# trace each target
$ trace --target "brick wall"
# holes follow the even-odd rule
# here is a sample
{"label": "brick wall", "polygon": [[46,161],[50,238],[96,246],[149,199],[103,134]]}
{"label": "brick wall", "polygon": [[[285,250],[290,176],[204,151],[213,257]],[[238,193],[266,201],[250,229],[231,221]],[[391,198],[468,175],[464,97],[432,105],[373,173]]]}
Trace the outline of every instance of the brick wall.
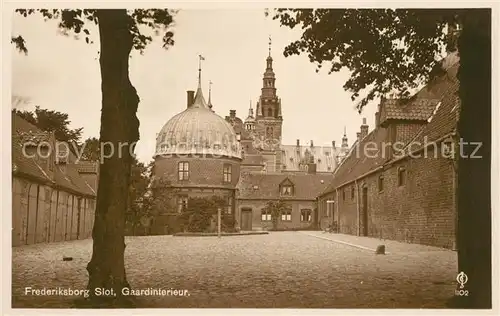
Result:
{"label": "brick wall", "polygon": [[[234,189],[239,180],[240,168],[240,160],[227,158],[211,158],[181,157],[175,157],[163,158],[161,157],[156,159],[154,167],[155,176],[163,178],[171,182],[172,186],[180,187],[184,186],[189,187],[200,187],[215,186],[230,189]],[[189,180],[178,181],[178,163],[182,161],[189,162]],[[224,164],[228,164],[232,166],[232,174],[230,183],[223,183],[223,168]]]}
{"label": "brick wall", "polygon": [[[357,235],[358,226],[357,199],[359,194],[359,227],[361,236],[364,230],[362,187],[366,185],[367,193],[367,236],[449,248],[453,248],[455,241],[455,211],[453,195],[453,179],[454,173],[452,162],[444,158],[435,158],[431,157],[415,159],[406,159],[388,166],[383,170],[368,176],[358,182],[359,193],[353,183],[339,189],[340,229],[342,233]],[[403,186],[398,185],[398,167],[406,168],[406,182]],[[383,174],[383,190],[379,192],[379,178]],[[354,199],[351,198],[351,190],[354,186],[355,194]],[[342,199],[342,190],[346,191],[345,195],[346,199]]]}

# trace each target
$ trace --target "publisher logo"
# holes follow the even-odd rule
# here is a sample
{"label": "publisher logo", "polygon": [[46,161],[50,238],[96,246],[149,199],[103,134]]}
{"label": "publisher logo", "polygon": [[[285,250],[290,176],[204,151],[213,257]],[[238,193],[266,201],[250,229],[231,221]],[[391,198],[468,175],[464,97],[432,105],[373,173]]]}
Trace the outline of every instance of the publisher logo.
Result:
{"label": "publisher logo", "polygon": [[463,271],[458,274],[456,279],[457,281],[460,285],[460,289],[463,289],[465,284],[467,283],[468,279],[467,275],[466,275]]}
{"label": "publisher logo", "polygon": [[460,288],[455,290],[455,295],[458,296],[469,296],[469,291],[463,288],[468,281],[468,278],[466,274],[462,271],[457,275],[456,279],[459,285],[461,285],[458,287]]}

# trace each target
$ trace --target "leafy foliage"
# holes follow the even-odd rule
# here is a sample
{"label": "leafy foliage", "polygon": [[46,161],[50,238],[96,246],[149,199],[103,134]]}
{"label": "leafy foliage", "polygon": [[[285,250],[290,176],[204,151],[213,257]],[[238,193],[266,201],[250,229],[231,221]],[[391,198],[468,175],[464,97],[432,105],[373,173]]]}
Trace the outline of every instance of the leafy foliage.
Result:
{"label": "leafy foliage", "polygon": [[284,201],[280,199],[281,200],[271,200],[266,203],[266,205],[263,210],[271,214],[271,220],[273,227],[274,231],[278,229],[278,225],[279,219],[282,213],[289,208],[288,204]]}
{"label": "leafy foliage", "polygon": [[225,200],[217,196],[213,196],[209,198],[203,198],[197,197],[189,198],[187,207],[182,212],[180,218],[180,223],[188,232],[205,232],[209,228],[212,221],[217,214],[219,208],[223,211],[227,206]]}
{"label": "leafy foliage", "polygon": [[[163,47],[168,48],[174,44],[173,33],[170,27],[173,23],[173,18],[177,11],[166,9],[135,9],[128,11],[129,21],[129,30],[133,37],[133,48],[142,54],[147,45],[152,42],[152,35],[159,35],[160,31],[163,31]],[[64,35],[68,35],[72,33],[78,36],[82,35],[87,44],[92,44],[91,33],[88,23],[98,25],[98,9],[17,9],[16,12],[25,17],[38,13],[46,19],[59,19],[60,21],[58,26]],[[11,41],[19,51],[28,54],[28,49],[26,43],[22,35],[11,36]]]}
{"label": "leafy foliage", "polygon": [[50,132],[54,132],[57,140],[64,142],[73,142],[78,143],[80,140],[83,128],[70,129],[69,127],[70,121],[67,113],[58,112],[53,110],[43,109],[36,105],[35,111],[21,111],[14,109],[11,111],[29,122],[35,125],[44,131]]}
{"label": "leafy foliage", "polygon": [[100,143],[98,139],[94,137],[91,137],[86,139],[82,145],[82,150],[83,148],[81,160],[96,161],[100,161]]}
{"label": "leafy foliage", "polygon": [[284,56],[299,55],[305,52],[312,63],[316,63],[318,72],[325,64],[329,64],[329,73],[340,71],[344,67],[352,72],[351,77],[344,83],[344,89],[352,93],[351,100],[358,101],[357,108],[360,112],[369,101],[395,91],[401,99],[408,99],[413,89],[426,82],[434,76],[443,73],[438,62],[444,50],[452,51],[456,49],[456,37],[454,31],[461,20],[462,10],[438,9],[276,9],[271,17],[282,25],[290,28],[301,27],[303,31],[302,37],[288,45],[284,51]]}

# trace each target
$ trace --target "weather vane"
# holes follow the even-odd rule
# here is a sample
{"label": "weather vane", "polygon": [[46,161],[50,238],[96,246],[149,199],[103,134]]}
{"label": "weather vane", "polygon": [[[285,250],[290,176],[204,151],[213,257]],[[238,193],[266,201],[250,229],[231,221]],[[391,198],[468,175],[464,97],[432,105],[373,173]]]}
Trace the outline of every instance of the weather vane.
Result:
{"label": "weather vane", "polygon": [[272,42],[271,35],[269,35],[269,56],[271,56],[271,46]]}

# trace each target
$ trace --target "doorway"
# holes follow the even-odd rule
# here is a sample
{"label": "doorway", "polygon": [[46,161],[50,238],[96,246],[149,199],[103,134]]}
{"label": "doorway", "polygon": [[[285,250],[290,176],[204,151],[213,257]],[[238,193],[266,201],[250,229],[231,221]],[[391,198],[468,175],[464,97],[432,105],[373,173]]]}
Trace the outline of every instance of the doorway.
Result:
{"label": "doorway", "polygon": [[252,229],[252,209],[250,208],[242,208],[241,213],[241,227],[240,227],[242,231],[251,231]]}
{"label": "doorway", "polygon": [[362,236],[368,236],[368,188],[363,186],[362,191]]}

